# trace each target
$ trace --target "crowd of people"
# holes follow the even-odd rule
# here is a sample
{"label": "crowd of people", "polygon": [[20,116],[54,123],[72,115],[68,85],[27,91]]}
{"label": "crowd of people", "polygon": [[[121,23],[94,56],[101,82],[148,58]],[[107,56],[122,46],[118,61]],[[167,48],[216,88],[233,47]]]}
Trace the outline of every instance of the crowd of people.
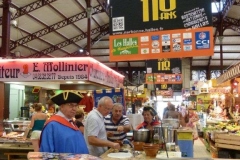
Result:
{"label": "crowd of people", "polygon": [[[123,105],[119,103],[113,103],[113,100],[107,96],[102,97],[98,102],[98,106],[89,112],[86,119],[85,117],[84,110],[78,107],[79,103],[82,99],[81,95],[74,92],[67,91],[53,96],[50,100],[60,107],[58,111],[48,119],[45,113],[42,113],[42,103],[33,104],[32,107],[36,111],[32,113],[31,123],[30,126],[33,130],[31,138],[34,145],[34,151],[47,152],[67,153],[88,154],[95,156],[99,156],[106,152],[109,148],[120,149],[120,142],[127,137],[127,133],[133,129],[128,117],[123,114]],[[165,109],[163,118],[172,118],[179,119],[181,126],[193,127],[198,120],[197,114],[193,111],[191,107],[188,108],[188,113],[183,114],[175,110],[175,106],[168,101],[168,105]],[[153,130],[155,126],[160,125],[160,121],[157,113],[152,106],[144,106],[142,112],[143,122],[140,122],[136,128],[137,130],[143,128]],[[186,121],[186,116],[189,119]]]}

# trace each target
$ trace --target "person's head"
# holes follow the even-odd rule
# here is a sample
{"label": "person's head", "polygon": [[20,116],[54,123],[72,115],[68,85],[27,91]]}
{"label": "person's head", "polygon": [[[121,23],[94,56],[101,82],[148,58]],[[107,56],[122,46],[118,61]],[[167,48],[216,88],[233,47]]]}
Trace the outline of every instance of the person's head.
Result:
{"label": "person's head", "polygon": [[35,112],[39,112],[42,111],[42,104],[40,103],[35,103],[31,106],[34,108]]}
{"label": "person's head", "polygon": [[175,106],[173,105],[171,105],[167,108],[169,108],[169,111],[175,111]]}
{"label": "person's head", "polygon": [[154,120],[154,118],[157,114],[155,110],[151,107],[149,106],[147,106],[143,108],[143,110],[142,114],[145,122],[150,123]]}
{"label": "person's head", "polygon": [[171,104],[171,102],[167,102],[167,103],[168,108]]}
{"label": "person's head", "polygon": [[82,108],[78,108],[80,109],[77,109],[75,116],[75,119],[78,120],[82,121],[84,118],[84,110]]}
{"label": "person's head", "polygon": [[30,113],[32,113],[36,110],[34,110],[34,105],[31,105],[29,109]]}
{"label": "person's head", "polygon": [[82,100],[82,96],[74,92],[70,92],[66,91],[52,97],[51,98],[52,101],[59,106],[60,106],[59,109],[66,117],[70,119],[74,117],[76,113],[79,102]]}
{"label": "person's head", "polygon": [[98,106],[97,109],[104,117],[109,114],[112,110],[113,106],[113,102],[111,98],[107,96],[102,97],[98,102]]}
{"label": "person's head", "polygon": [[229,110],[229,108],[224,108],[223,111],[223,115],[225,116],[229,116],[230,115]]}
{"label": "person's head", "polygon": [[188,111],[189,113],[193,113],[194,111],[194,107],[191,105],[188,106]]}
{"label": "person's head", "polygon": [[120,120],[120,118],[121,118],[123,114],[122,115],[123,109],[123,105],[120,103],[114,103],[113,105],[112,114],[112,118],[115,120]]}

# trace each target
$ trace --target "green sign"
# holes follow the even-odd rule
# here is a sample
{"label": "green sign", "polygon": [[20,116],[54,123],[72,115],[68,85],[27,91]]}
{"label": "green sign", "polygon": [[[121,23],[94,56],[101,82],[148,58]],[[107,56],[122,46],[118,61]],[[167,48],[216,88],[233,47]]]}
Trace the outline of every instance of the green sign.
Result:
{"label": "green sign", "polygon": [[134,38],[127,38],[115,39],[113,42],[113,55],[127,55],[138,54],[138,38],[136,37]]}

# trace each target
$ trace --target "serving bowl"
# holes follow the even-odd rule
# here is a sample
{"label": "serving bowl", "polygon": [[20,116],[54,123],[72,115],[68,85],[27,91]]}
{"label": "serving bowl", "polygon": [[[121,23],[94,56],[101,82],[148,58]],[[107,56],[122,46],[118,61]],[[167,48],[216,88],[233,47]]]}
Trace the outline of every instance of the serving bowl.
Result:
{"label": "serving bowl", "polygon": [[144,144],[143,147],[144,153],[145,151],[146,156],[152,157],[156,157],[157,154],[160,148],[159,144],[153,144],[147,143],[149,144]]}
{"label": "serving bowl", "polygon": [[146,143],[142,142],[133,142],[134,148],[134,150],[139,151],[143,151],[143,145]]}

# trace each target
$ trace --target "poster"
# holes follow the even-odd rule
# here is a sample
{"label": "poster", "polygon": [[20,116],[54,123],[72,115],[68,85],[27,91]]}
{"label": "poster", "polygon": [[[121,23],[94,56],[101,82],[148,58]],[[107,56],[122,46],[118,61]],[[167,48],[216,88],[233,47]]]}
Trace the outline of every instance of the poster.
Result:
{"label": "poster", "polygon": [[98,103],[98,102],[102,97],[106,96],[110,97],[113,101],[113,103],[120,103],[124,106],[123,111],[124,115],[126,110],[125,106],[124,95],[124,90],[122,89],[105,89],[107,90],[103,89],[105,90],[94,90],[93,94],[94,100],[94,105],[97,109]]}

